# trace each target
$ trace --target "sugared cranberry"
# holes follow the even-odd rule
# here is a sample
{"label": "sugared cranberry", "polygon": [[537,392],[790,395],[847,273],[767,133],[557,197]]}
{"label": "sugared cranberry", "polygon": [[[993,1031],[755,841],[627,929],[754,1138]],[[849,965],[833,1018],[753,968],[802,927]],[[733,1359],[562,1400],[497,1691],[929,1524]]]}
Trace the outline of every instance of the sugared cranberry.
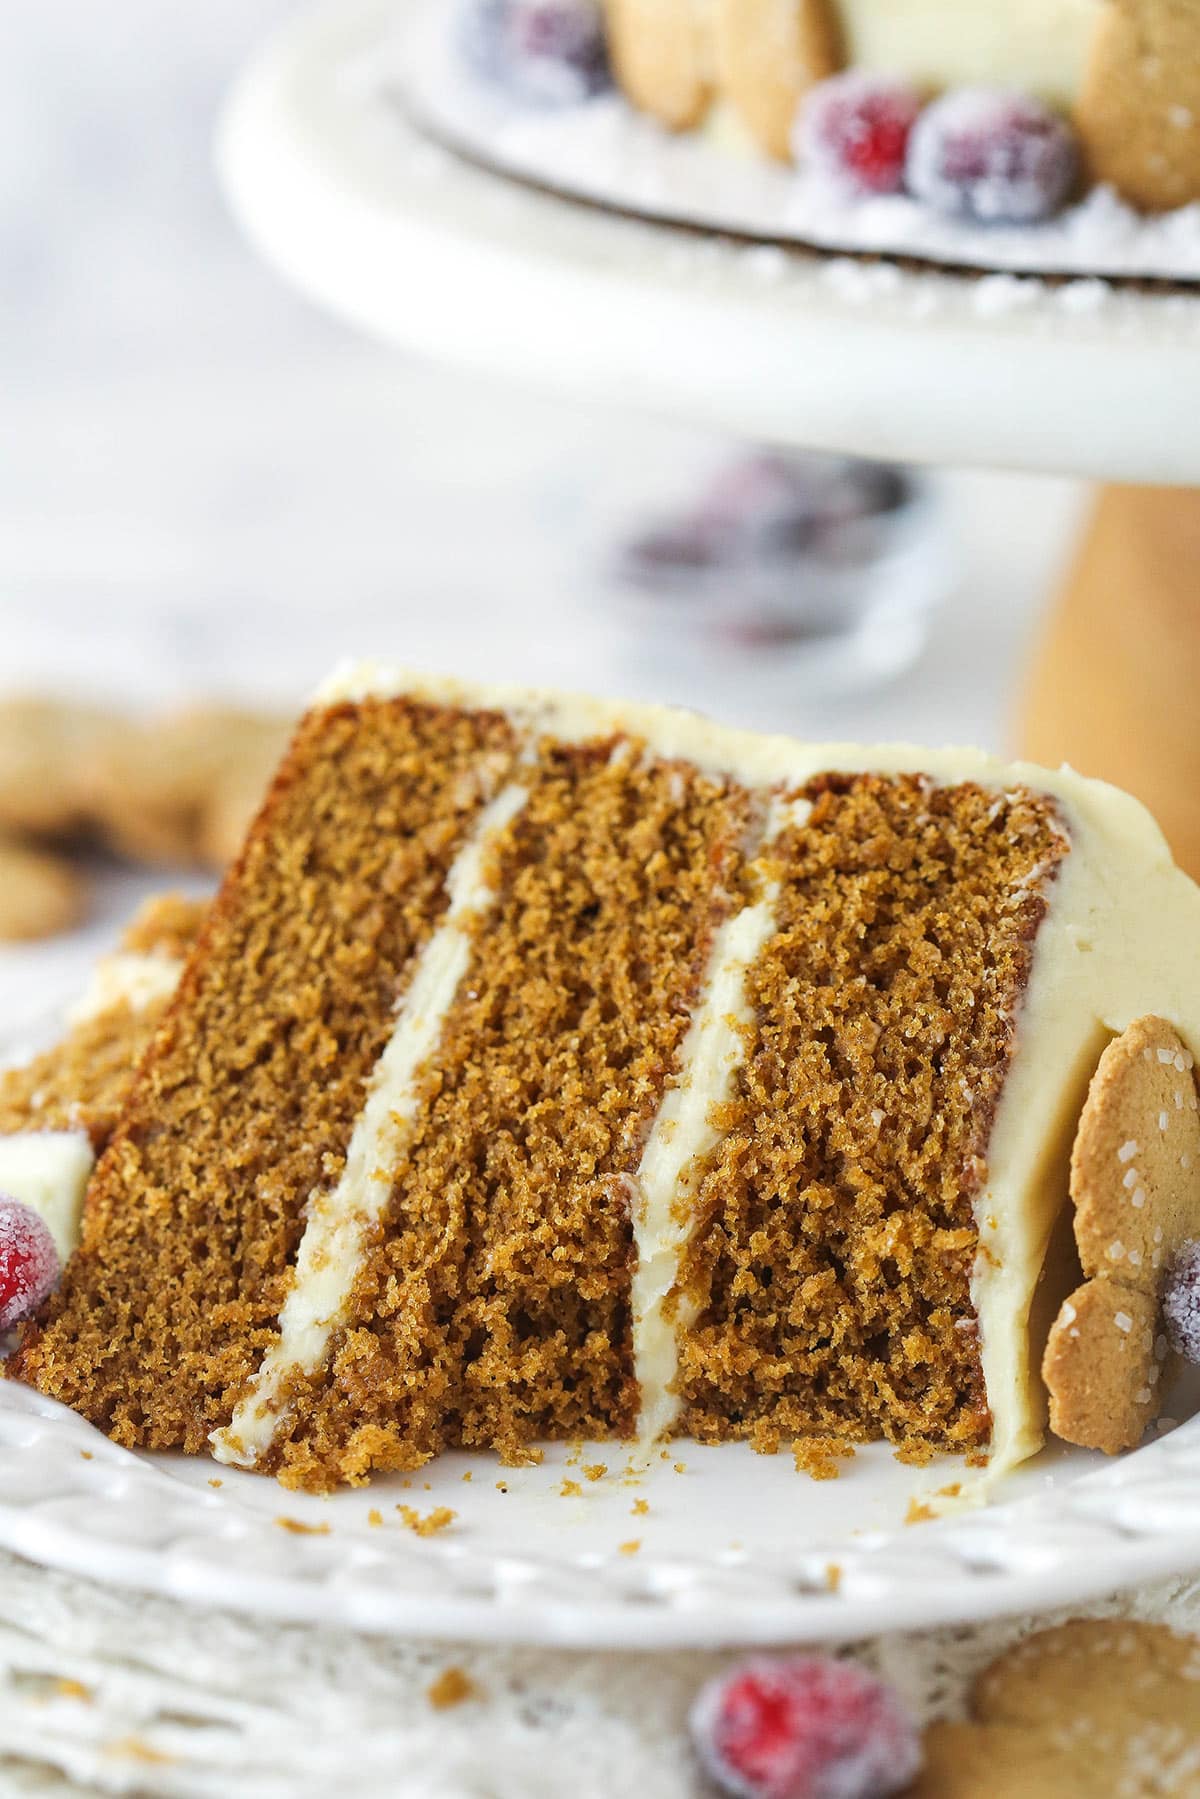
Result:
{"label": "sugared cranberry", "polygon": [[879,549],[880,521],[912,500],[912,486],[902,471],[885,465],[819,454],[788,454],[766,450],[737,458],[720,471],[687,512],[634,538],[622,551],[618,571],[622,578],[642,588],[676,590],[711,572],[781,572],[802,567],[843,567],[862,562]]}
{"label": "sugared cranberry", "polygon": [[545,106],[571,105],[610,85],[605,32],[598,0],[466,0],[460,34],[467,58],[477,71],[528,103]]}
{"label": "sugared cranberry", "polygon": [[926,107],[913,129],[908,147],[906,182],[910,193],[933,209],[984,223],[1026,224],[1045,220],[1063,208],[1078,178],[1078,154],[1075,136],[1067,121],[1033,98],[1005,90],[966,88],[949,92]]}
{"label": "sugared cranberry", "polygon": [[835,181],[846,190],[863,195],[892,194],[902,188],[909,139],[922,105],[918,93],[905,82],[852,70],[823,81],[812,88],[801,105],[794,144],[800,164]]}
{"label": "sugared cranberry", "polygon": [[693,1708],[691,1719],[692,1736],[705,1767],[722,1790],[741,1799],[883,1799],[902,1790],[918,1772],[921,1758],[916,1731],[892,1690],[857,1665],[820,1657],[755,1657],[708,1685]]}
{"label": "sugared cranberry", "polygon": [[1165,1333],[1172,1348],[1187,1361],[1200,1365],[1200,1241],[1193,1241],[1184,1245],[1173,1258],[1167,1272],[1163,1289],[1163,1310]]}
{"label": "sugared cranberry", "polygon": [[60,1276],[59,1260],[51,1233],[40,1215],[21,1202],[0,1196],[0,1331],[6,1331],[32,1315],[52,1291]]}

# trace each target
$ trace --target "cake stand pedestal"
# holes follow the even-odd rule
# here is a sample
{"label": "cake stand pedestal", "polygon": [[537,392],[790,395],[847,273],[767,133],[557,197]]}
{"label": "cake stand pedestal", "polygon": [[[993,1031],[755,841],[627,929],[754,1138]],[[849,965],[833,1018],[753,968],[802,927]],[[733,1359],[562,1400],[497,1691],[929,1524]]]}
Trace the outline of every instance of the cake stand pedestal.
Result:
{"label": "cake stand pedestal", "polygon": [[1020,753],[1051,765],[1067,761],[1084,773],[1107,779],[1135,793],[1155,814],[1181,864],[1200,879],[1200,489],[1112,486],[1100,490],[1077,559],[1038,644],[1018,723]]}

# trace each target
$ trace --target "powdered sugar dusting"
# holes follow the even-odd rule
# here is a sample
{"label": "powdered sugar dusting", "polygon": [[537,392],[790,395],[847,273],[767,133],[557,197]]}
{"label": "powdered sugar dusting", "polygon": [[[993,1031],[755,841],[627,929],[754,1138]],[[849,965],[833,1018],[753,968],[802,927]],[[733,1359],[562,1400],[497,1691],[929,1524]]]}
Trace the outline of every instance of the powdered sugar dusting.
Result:
{"label": "powdered sugar dusting", "polygon": [[1200,1365],[1200,1242],[1192,1242],[1185,1245],[1174,1258],[1168,1270],[1163,1292],[1163,1314],[1166,1336],[1172,1348],[1190,1362]]}

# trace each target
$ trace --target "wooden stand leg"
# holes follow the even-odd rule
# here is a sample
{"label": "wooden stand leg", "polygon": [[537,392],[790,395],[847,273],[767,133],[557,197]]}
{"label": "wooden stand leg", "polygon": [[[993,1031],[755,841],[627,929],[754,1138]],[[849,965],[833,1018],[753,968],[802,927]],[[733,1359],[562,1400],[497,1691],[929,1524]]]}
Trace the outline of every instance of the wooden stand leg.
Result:
{"label": "wooden stand leg", "polygon": [[1102,489],[1069,580],[1037,650],[1018,726],[1019,754],[1054,767],[1065,760],[1081,772],[1109,780],[1135,794],[1156,816],[1182,866],[1200,880],[1200,490],[1120,487]]}

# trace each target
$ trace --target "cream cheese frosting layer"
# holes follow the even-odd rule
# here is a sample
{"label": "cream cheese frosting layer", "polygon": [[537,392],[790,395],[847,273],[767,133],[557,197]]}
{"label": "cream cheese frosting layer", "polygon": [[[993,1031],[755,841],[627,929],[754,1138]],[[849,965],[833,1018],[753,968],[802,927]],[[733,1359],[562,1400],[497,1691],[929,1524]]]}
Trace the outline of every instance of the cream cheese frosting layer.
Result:
{"label": "cream cheese frosting layer", "polygon": [[838,0],[847,64],[903,77],[930,88],[977,84],[1010,86],[1069,108],[1081,90],[1088,55],[1101,10],[1100,0],[985,0],[866,0]]}
{"label": "cream cheese frosting layer", "polygon": [[683,1295],[676,1294],[673,1312],[667,1309],[677,1282],[680,1258],[693,1230],[689,1210],[701,1165],[721,1139],[711,1120],[712,1108],[731,1095],[736,1074],[745,1057],[744,1028],[753,1022],[745,997],[746,975],[775,930],[775,891],[768,889],[759,903],[740,910],[717,931],[704,990],[683,1045],[679,1075],[658,1112],[635,1179],[634,1243],[637,1260],[632,1285],[634,1364],[640,1392],[639,1438],[648,1444],[670,1433],[681,1407],[673,1387],[678,1367],[678,1334],[691,1321]]}
{"label": "cream cheese frosting layer", "polygon": [[[510,687],[431,679],[394,666],[366,663],[341,668],[319,692],[318,703],[405,696],[504,712],[523,730],[580,742],[628,734],[661,758],[685,760],[763,793],[801,786],[822,773],[922,774],[940,786],[972,781],[999,794],[1022,786],[1056,800],[1071,846],[1046,894],[1048,910],[1036,940],[1031,977],[1015,1021],[1015,1050],[992,1130],[975,1211],[980,1244],[972,1284],[992,1427],[989,1480],[1036,1451],[1045,1436],[1045,1397],[1036,1370],[1041,1344],[1031,1342],[1033,1302],[1055,1219],[1066,1200],[1070,1142],[1091,1074],[1106,1039],[1149,1012],[1171,1022],[1194,1054],[1200,1054],[1200,891],[1174,864],[1161,832],[1143,806],[1121,791],[1073,772],[1002,761],[976,750],[848,743],[822,744],[727,729],[685,711]],[[640,1225],[649,1265],[642,1279],[635,1359],[648,1375],[648,1406],[668,1415],[672,1347],[663,1343],[660,1295],[669,1264],[687,1239],[668,1228],[670,1181],[683,1182],[686,1161],[671,1144],[667,1118],[648,1168],[657,1198]]]}
{"label": "cream cheese frosting layer", "polygon": [[64,1263],[79,1242],[84,1195],[95,1161],[91,1141],[85,1131],[28,1131],[0,1137],[0,1194],[20,1202],[39,1214],[53,1237],[60,1262]]}
{"label": "cream cheese frosting layer", "polygon": [[266,1354],[247,1393],[236,1406],[230,1425],[210,1435],[216,1459],[233,1465],[255,1466],[273,1442],[287,1383],[297,1373],[316,1373],[327,1357],[333,1333],[344,1321],[352,1289],[363,1265],[368,1237],[390,1200],[394,1172],[420,1103],[420,1073],[437,1047],[450,1009],[469,965],[475,925],[499,897],[488,879],[488,859],[496,842],[526,804],[527,789],[510,782],[483,808],[447,876],[448,910],[420,954],[390,1038],[373,1075],[366,1103],[355,1125],[341,1177],[332,1191],[312,1195],[291,1284],[280,1316],[278,1338]]}
{"label": "cream cheese frosting layer", "polygon": [[68,1023],[76,1025],[100,1016],[120,1005],[127,1005],[136,1011],[142,1011],[154,1004],[164,1002],[172,996],[179,982],[183,965],[181,959],[162,951],[140,952],[118,951],[104,958],[97,964],[88,987],[67,1015]]}
{"label": "cream cheese frosting layer", "polygon": [[[729,917],[716,933],[702,991],[681,1050],[678,1072],[656,1115],[635,1179],[634,1240],[636,1263],[632,1286],[634,1361],[640,1396],[638,1439],[646,1446],[672,1433],[682,1407],[675,1387],[681,1334],[695,1321],[695,1307],[677,1286],[681,1258],[694,1230],[691,1208],[702,1169],[722,1138],[713,1121],[713,1110],[732,1096],[738,1070],[743,1066],[753,1013],[746,1000],[746,977],[775,932],[778,886],[752,871],[751,884],[759,887],[758,899]],[[770,803],[759,835],[758,852],[766,850],[786,825],[802,825],[811,809],[806,802]]]}

